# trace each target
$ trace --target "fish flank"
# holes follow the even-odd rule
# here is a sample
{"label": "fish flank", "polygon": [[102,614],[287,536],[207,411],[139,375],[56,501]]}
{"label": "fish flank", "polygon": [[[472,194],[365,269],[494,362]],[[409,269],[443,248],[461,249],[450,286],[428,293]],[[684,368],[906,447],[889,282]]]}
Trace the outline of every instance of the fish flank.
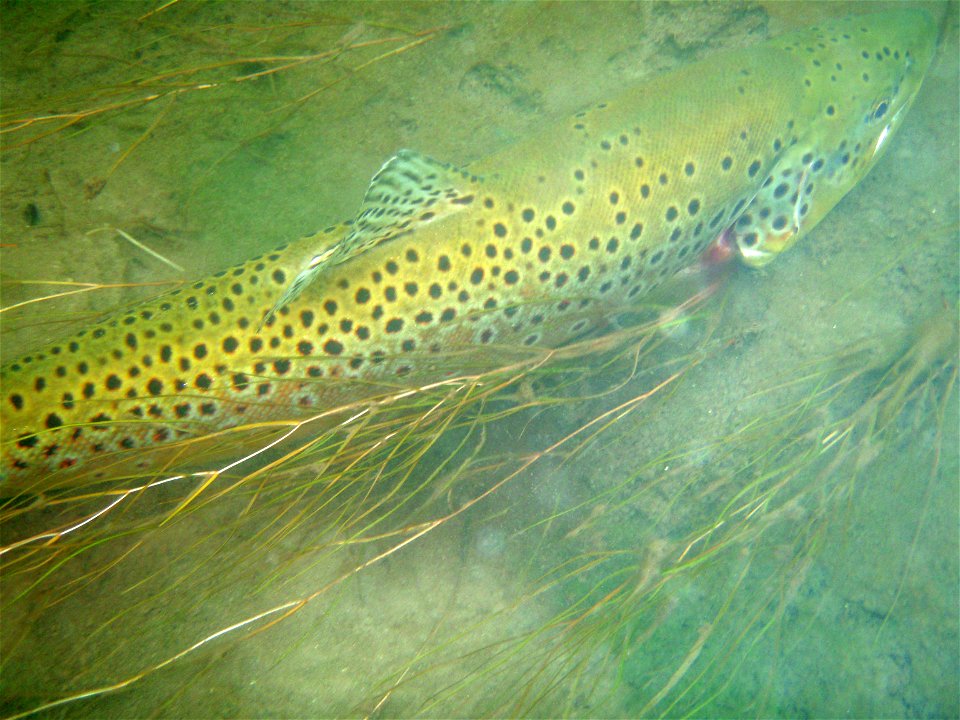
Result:
{"label": "fish flank", "polygon": [[403,385],[432,380],[498,363],[524,348],[560,346],[603,324],[701,256],[719,237],[731,234],[746,262],[761,266],[808,233],[872,166],[909,107],[932,55],[935,32],[920,13],[911,33],[900,29],[911,10],[852,19],[804,30],[672,72],[581,112],[470,166],[469,172],[412,151],[401,151],[376,173],[356,218],[115,315],[2,367],[3,475],[5,484],[54,483],[98,457],[117,457],[247,423],[308,414]]}

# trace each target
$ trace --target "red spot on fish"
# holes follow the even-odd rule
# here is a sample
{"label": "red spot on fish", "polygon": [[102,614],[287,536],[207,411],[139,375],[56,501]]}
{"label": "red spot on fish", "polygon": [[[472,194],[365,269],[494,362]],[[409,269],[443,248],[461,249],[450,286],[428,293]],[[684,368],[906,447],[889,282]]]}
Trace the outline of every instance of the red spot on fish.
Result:
{"label": "red spot on fish", "polygon": [[702,265],[709,269],[725,265],[734,257],[736,251],[733,239],[732,227],[728,227],[704,250],[701,259]]}

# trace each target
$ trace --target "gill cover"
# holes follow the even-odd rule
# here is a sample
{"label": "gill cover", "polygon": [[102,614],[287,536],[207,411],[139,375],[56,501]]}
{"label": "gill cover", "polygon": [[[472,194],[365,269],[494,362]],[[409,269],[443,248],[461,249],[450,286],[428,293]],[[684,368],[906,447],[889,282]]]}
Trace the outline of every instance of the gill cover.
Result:
{"label": "gill cover", "polygon": [[936,43],[936,28],[928,13],[912,9],[899,12],[851,17],[784,37],[783,49],[805,58],[804,96],[798,99],[798,115],[816,118],[794,145],[784,148],[765,183],[733,227],[733,238],[745,263],[756,268],[767,264],[813,227],[864,177],[885,149],[889,139],[902,122],[919,89],[932,58]]}

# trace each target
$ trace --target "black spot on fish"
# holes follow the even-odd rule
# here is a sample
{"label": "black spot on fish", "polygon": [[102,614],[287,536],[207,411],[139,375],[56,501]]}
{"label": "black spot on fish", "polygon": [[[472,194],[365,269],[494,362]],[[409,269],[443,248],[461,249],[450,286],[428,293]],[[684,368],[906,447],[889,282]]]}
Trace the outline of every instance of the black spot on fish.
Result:
{"label": "black spot on fish", "polygon": [[41,215],[38,207],[34,202],[29,202],[24,206],[23,213],[23,218],[27,225],[32,227],[39,224]]}
{"label": "black spot on fish", "polygon": [[[339,342],[335,340],[331,339],[324,344],[323,348],[326,353],[332,355],[340,355],[343,350],[343,345]],[[359,334],[359,328],[358,331]]]}

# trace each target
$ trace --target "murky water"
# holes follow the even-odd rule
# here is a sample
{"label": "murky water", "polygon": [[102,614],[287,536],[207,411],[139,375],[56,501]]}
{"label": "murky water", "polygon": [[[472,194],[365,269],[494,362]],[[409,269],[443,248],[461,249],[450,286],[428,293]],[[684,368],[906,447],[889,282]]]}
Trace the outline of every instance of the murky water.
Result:
{"label": "murky water", "polygon": [[[406,438],[393,456],[372,454],[328,485],[322,468],[304,461],[160,524],[185,492],[168,486],[107,517],[97,535],[66,535],[53,550],[5,556],[2,691],[5,716],[93,689],[117,687],[48,712],[73,716],[764,716],[949,717],[958,715],[958,610],[956,325],[958,212],[957,5],[929,5],[943,22],[942,48],[911,114],[884,159],[809,237],[762,273],[739,271],[677,330],[589,360],[579,358],[455,415],[445,435]],[[3,312],[3,359],[60,335],[105,309],[158,292],[136,284],[187,281],[353,214],[372,173],[398,148],[408,147],[463,165],[641,78],[861,6],[797,4],[187,4],[7,4],[3,6],[5,152],[2,157],[3,306],[84,287],[23,281],[117,284]],[[60,520],[56,506],[4,517],[5,533]],[[78,114],[17,129],[16,119],[68,112]],[[133,237],[184,271],[128,242]]]}

